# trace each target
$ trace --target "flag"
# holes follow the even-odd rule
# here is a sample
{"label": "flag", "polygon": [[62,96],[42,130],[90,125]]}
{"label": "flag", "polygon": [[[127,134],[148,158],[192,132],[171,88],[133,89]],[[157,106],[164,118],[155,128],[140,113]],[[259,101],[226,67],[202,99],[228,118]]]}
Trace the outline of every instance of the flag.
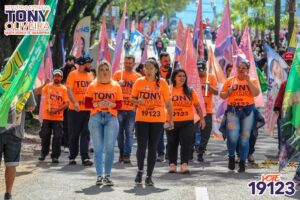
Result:
{"label": "flag", "polygon": [[47,80],[52,81],[53,79],[52,73],[53,71],[53,66],[52,55],[50,47],[50,44],[48,44],[47,49],[38,72],[38,75],[36,79],[34,87],[36,88],[42,86],[46,81]]}
{"label": "flag", "polygon": [[196,20],[194,25],[193,42],[194,48],[198,51],[197,53],[197,57],[199,56],[200,59],[204,59],[204,53],[203,36],[203,30],[202,13],[202,0],[199,0],[198,5]]}
{"label": "flag", "polygon": [[181,20],[180,20],[178,24],[177,33],[175,49],[175,60],[178,61],[178,60],[183,48],[184,48],[185,44],[185,33],[183,24]]}
{"label": "flag", "polygon": [[267,81],[260,69],[258,67],[256,68],[257,72],[259,81],[261,89],[263,93],[267,91],[268,90],[268,86]]}
{"label": "flag", "polygon": [[279,159],[279,171],[283,169],[289,161],[290,161],[294,158],[300,154],[300,95],[300,86],[299,82],[300,78],[300,41],[298,41],[298,45],[292,65],[288,78],[284,96],[283,108],[284,112],[283,118],[282,133],[283,140],[281,141],[285,141],[281,147]]}
{"label": "flag", "polygon": [[[252,50],[251,42],[250,37],[249,30],[248,26],[246,26],[242,37],[241,40],[239,47],[241,50],[246,56],[250,63],[250,67],[249,72],[250,77],[254,78],[259,81],[256,69],[256,66],[253,55]],[[258,85],[260,92],[258,96],[256,97],[255,98],[255,106],[258,107],[264,107],[264,100],[262,91],[260,87],[260,85]]]}
{"label": "flag", "polygon": [[164,17],[163,15],[158,23],[157,23],[155,28],[151,35],[152,40],[155,41],[156,41],[158,37],[160,32],[160,29],[163,25]]}
{"label": "flag", "polygon": [[[8,122],[8,118],[11,105],[19,117],[23,109],[26,102],[29,97],[29,92],[32,88],[45,52],[51,35],[25,35],[11,57],[7,64],[5,68],[8,67],[12,73],[13,69],[19,68],[19,72],[15,74],[15,76],[7,89],[0,98],[0,127],[6,127],[11,125]],[[51,9],[49,15],[47,16],[47,20],[49,23],[49,25],[52,29],[55,16],[57,0],[48,0],[45,5],[49,5]],[[30,53],[25,51],[29,48],[23,45],[26,43],[31,47]],[[34,42],[32,44],[26,42]]]}
{"label": "flag", "polygon": [[190,30],[188,27],[184,32],[183,30],[184,34],[183,32],[184,36],[184,41],[182,45],[181,43],[182,47],[179,57],[178,55],[178,61],[181,67],[185,69],[186,67],[187,69],[187,42],[186,44],[187,38],[190,34]]}
{"label": "flag", "polygon": [[113,57],[112,66],[112,73],[114,74],[120,66],[120,63],[123,46],[123,41],[125,37],[124,36],[125,27],[126,9],[126,2],[125,0],[124,6],[123,13],[120,25],[118,31],[117,36],[116,45]]}
{"label": "flag", "polygon": [[[215,139],[220,140],[224,139],[222,134],[219,130],[223,116],[225,112],[227,106],[226,104],[226,100],[221,99],[218,95],[213,95],[213,110],[212,121],[213,119],[212,128],[212,137]],[[208,58],[209,58],[208,62],[209,70],[208,72],[215,76],[218,83],[218,91],[221,91],[224,81],[225,83],[226,77],[223,71],[215,57],[211,46],[209,47],[209,51]],[[217,115],[219,110],[219,113],[222,112],[222,114]],[[225,103],[225,108],[224,106]]]}
{"label": "flag", "polygon": [[140,63],[142,64],[146,64],[145,63],[148,57],[147,54],[147,50],[148,46],[146,43],[145,46],[141,59]]}
{"label": "flag", "polygon": [[294,54],[296,49],[297,43],[296,38],[297,26],[294,26],[294,27],[291,38],[289,44],[288,52],[293,52]]}
{"label": "flag", "polygon": [[232,54],[232,35],[231,31],[230,12],[230,8],[229,1],[227,0],[227,2],[225,8],[224,13],[220,27],[217,30],[217,35],[216,42],[215,55],[218,61],[223,69],[224,70],[227,65],[233,63]]}
{"label": "flag", "polygon": [[193,42],[190,33],[189,35],[190,31],[189,27],[187,28],[186,41],[186,52],[184,65],[181,65],[184,70],[186,71],[188,79],[188,85],[193,88],[196,92],[198,96],[200,103],[201,108],[204,116],[206,115],[206,111],[204,103],[204,99],[203,97],[201,84],[197,68],[197,66],[194,48],[193,46]]}
{"label": "flag", "polygon": [[274,129],[274,120],[276,120],[276,117],[274,112],[273,111],[275,100],[282,82],[287,79],[287,72],[288,66],[285,62],[280,55],[279,55],[269,46],[265,44],[264,49],[266,50],[268,63],[268,73],[269,75],[267,79],[268,83],[267,101],[266,105],[265,114],[265,119],[266,123],[265,130],[271,134],[272,136]]}
{"label": "flag", "polygon": [[97,64],[98,64],[104,59],[110,63],[111,63],[110,52],[108,40],[106,28],[106,16],[103,16],[102,23],[101,32],[99,34],[99,38],[98,53],[98,57]]}
{"label": "flag", "polygon": [[143,20],[141,20],[138,25],[138,31],[141,33],[143,33]]}
{"label": "flag", "polygon": [[70,54],[78,58],[79,57],[88,53],[89,53],[90,38],[91,24],[91,17],[89,16],[87,17],[85,17],[78,22],[74,31],[73,42],[73,46]]}
{"label": "flag", "polygon": [[144,37],[142,33],[141,34],[138,30],[134,30],[136,31],[131,32],[130,36],[130,40],[131,46],[129,54],[130,54],[134,55],[136,51],[140,45],[143,40]]}

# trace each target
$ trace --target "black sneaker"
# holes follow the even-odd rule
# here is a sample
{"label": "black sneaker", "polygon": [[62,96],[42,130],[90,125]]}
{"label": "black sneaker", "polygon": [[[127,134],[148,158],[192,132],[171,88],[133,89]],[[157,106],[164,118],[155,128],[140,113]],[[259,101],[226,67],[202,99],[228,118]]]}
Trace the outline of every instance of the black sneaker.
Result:
{"label": "black sneaker", "polygon": [[245,161],[242,161],[242,159],[239,163],[239,167],[238,172],[241,173],[245,172]]}
{"label": "black sneaker", "polygon": [[114,185],[109,175],[108,175],[104,177],[103,181],[104,185],[109,186],[113,186]]}
{"label": "black sneaker", "polygon": [[58,164],[59,162],[60,161],[56,158],[52,158],[52,163],[54,164]]}
{"label": "black sneaker", "polygon": [[142,184],[142,180],[143,172],[139,172],[141,171],[137,172],[135,179],[135,183],[138,185]]}
{"label": "black sneaker", "polygon": [[234,170],[235,168],[235,156],[229,156],[229,160],[228,167],[230,170]]}
{"label": "black sneaker", "polygon": [[92,147],[89,149],[90,153],[94,153],[94,148]]}
{"label": "black sneaker", "polygon": [[124,161],[124,159],[123,155],[120,155],[119,157],[119,161],[120,163]]}
{"label": "black sneaker", "polygon": [[69,160],[69,165],[76,165],[77,164],[75,160]]}
{"label": "black sneaker", "polygon": [[203,155],[204,154],[198,154],[197,159],[198,162],[204,162]]}
{"label": "black sneaker", "polygon": [[40,161],[44,161],[46,157],[47,156],[43,154],[42,153],[38,159]]}
{"label": "black sneaker", "polygon": [[123,159],[124,164],[130,164],[131,163],[130,156],[124,156]]}
{"label": "black sneaker", "polygon": [[96,181],[96,185],[101,186],[99,185],[103,185],[103,177],[102,176],[98,176]]}
{"label": "black sneaker", "polygon": [[5,193],[4,198],[4,200],[11,200],[12,199],[12,195],[9,193]]}
{"label": "black sneaker", "polygon": [[154,186],[154,184],[151,177],[149,176],[147,176],[145,180],[145,185],[148,186]]}
{"label": "black sneaker", "polygon": [[83,161],[82,160],[82,165],[85,166],[92,166],[93,164],[93,162],[88,159],[87,159]]}

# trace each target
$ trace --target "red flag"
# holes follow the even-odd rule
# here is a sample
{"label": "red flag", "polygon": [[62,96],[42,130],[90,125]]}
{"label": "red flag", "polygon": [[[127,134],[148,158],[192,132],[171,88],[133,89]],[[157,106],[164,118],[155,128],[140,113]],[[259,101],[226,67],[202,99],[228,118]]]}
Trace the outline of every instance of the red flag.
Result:
{"label": "red flag", "polygon": [[181,34],[184,34],[184,40],[183,42],[181,51],[178,57],[178,61],[179,61],[181,67],[185,69],[186,68],[187,56],[187,43],[186,43],[188,35],[192,34],[190,33],[190,29],[188,28]]}
{"label": "red flag", "polygon": [[193,42],[194,48],[198,50],[198,52],[197,53],[200,59],[204,59],[204,53],[203,36],[203,30],[202,13],[202,0],[199,0],[197,12],[196,21],[195,21],[193,37]]}
{"label": "red flag", "polygon": [[204,100],[202,92],[201,84],[197,68],[197,66],[194,48],[193,46],[193,42],[190,34],[190,30],[188,26],[187,30],[186,39],[186,51],[185,62],[186,64],[181,66],[186,70],[186,71],[188,79],[188,85],[192,87],[196,92],[199,98],[201,108],[204,116],[206,115],[206,111],[205,107]]}
{"label": "red flag", "polygon": [[98,64],[104,59],[111,63],[110,52],[109,47],[107,34],[106,27],[106,18],[104,15],[103,17],[101,31],[99,34],[99,38],[98,53],[98,57],[97,64]]}
{"label": "red flag", "polygon": [[143,20],[141,20],[138,26],[138,31],[141,33],[143,33]]}
{"label": "red flag", "polygon": [[125,0],[124,6],[123,13],[120,25],[118,30],[116,42],[116,45],[113,57],[112,66],[112,73],[114,74],[120,66],[121,54],[122,54],[123,46],[123,41],[125,37],[125,27],[126,9],[126,2]]}
{"label": "red flag", "polygon": [[176,41],[175,52],[175,60],[178,61],[179,59],[179,57],[182,51],[185,46],[185,37],[186,39],[185,34],[184,27],[182,21],[180,20],[178,24],[177,33]]}
{"label": "red flag", "polygon": [[[246,56],[246,57],[250,62],[250,66],[249,75],[257,80],[259,80],[256,69],[256,67],[252,51],[251,42],[250,37],[249,30],[248,26],[246,26],[242,37],[241,39],[240,46],[239,46],[241,50]],[[255,97],[255,103],[256,107],[264,107],[264,100],[261,89],[260,84],[258,84],[260,92],[259,96]]]}
{"label": "red flag", "polygon": [[225,83],[226,77],[221,67],[215,57],[211,46],[209,48],[209,67],[210,73],[212,73],[216,78],[218,82],[218,83],[222,83],[223,85],[224,81]]}

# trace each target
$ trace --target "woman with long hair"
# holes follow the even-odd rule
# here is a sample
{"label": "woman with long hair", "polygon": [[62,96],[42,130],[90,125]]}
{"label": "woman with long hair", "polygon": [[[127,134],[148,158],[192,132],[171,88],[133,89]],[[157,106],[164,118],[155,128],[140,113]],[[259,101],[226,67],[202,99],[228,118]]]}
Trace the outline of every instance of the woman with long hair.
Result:
{"label": "woman with long hair", "polygon": [[[180,154],[181,162],[180,173],[189,173],[188,162],[194,135],[194,119],[193,108],[195,108],[200,117],[200,123],[203,130],[205,127],[205,122],[198,98],[196,92],[187,85],[187,75],[184,69],[177,69],[172,73],[171,80],[172,84],[171,88],[172,104],[174,110],[173,114],[174,120],[174,130],[167,130],[167,149],[169,157],[169,173],[176,173],[178,145],[181,144]],[[167,119],[171,116],[167,115]]]}
{"label": "woman with long hair", "polygon": [[163,125],[166,120],[165,111],[165,106],[170,117],[168,124],[170,129],[174,129],[173,116],[173,112],[170,93],[169,90],[168,85],[165,80],[160,78],[160,73],[158,63],[152,59],[148,59],[145,64],[144,68],[145,76],[136,80],[132,90],[132,102],[137,106],[136,115],[136,125],[137,147],[137,155],[138,171],[135,180],[136,184],[141,184],[142,180],[144,165],[144,161],[147,147],[148,147],[147,170],[147,176],[145,180],[146,185],[151,186],[153,185],[152,176],[156,160],[156,150],[160,137],[160,135],[163,130]]}
{"label": "woman with long hair", "polygon": [[119,126],[117,118],[117,110],[121,108],[123,99],[122,96],[122,92],[121,88],[118,83],[112,80],[111,69],[111,65],[107,62],[104,61],[99,64],[96,71],[96,78],[89,86],[87,90],[85,100],[85,107],[91,109],[91,115],[89,123],[89,129],[91,134],[94,147],[94,157],[97,175],[96,185],[105,185],[112,186],[113,183],[110,177],[112,167],[114,158],[114,146],[116,142]]}
{"label": "woman with long hair", "polygon": [[237,75],[233,77],[228,78],[224,84],[220,96],[223,99],[227,99],[227,103],[228,105],[226,113],[227,119],[226,123],[227,145],[229,156],[229,160],[228,167],[231,171],[235,169],[235,152],[238,141],[239,141],[239,153],[240,155],[239,168],[238,172],[245,172],[245,160],[247,159],[249,151],[249,140],[251,132],[253,128],[254,118],[254,113],[255,107],[254,98],[259,95],[260,91],[258,87],[258,82],[256,79],[250,78],[249,73],[250,64],[247,60],[243,60],[238,63],[237,68]]}

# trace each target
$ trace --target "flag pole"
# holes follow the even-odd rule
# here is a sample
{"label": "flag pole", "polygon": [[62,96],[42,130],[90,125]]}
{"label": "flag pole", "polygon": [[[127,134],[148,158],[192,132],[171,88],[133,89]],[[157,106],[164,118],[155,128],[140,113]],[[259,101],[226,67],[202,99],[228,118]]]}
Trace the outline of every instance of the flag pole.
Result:
{"label": "flag pole", "polygon": [[[121,59],[121,63],[120,61],[121,67],[121,81],[123,81],[124,71],[124,51],[123,53],[124,48],[123,50],[124,45],[124,41],[123,39],[122,44]],[[123,61],[123,65],[122,63]]]}

